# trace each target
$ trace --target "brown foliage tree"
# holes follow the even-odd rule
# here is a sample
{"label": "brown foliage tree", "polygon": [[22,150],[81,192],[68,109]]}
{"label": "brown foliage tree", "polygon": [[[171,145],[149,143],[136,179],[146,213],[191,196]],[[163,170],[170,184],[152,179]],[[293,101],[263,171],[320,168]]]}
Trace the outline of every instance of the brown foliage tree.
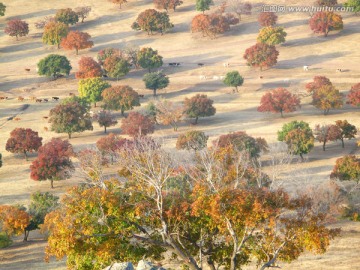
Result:
{"label": "brown foliage tree", "polygon": [[358,183],[360,180],[360,159],[357,157],[353,155],[348,155],[343,157],[336,160],[336,163],[330,176],[331,180],[335,178],[340,180],[341,181],[354,181]]}
{"label": "brown foliage tree", "polygon": [[239,20],[241,20],[241,16],[244,15],[251,15],[252,7],[251,3],[249,2],[243,2],[243,0],[229,0],[231,1],[227,1],[227,6],[231,12],[233,12],[237,15]]}
{"label": "brown foliage tree", "polygon": [[138,93],[131,88],[130,86],[124,85],[118,85],[120,86],[116,86],[105,89],[102,93],[102,96],[104,104],[103,106],[105,109],[112,110],[119,110],[121,111],[121,115],[125,115],[124,114],[125,111],[133,109],[136,106],[140,106],[139,97]]}
{"label": "brown foliage tree", "polygon": [[198,118],[201,117],[205,117],[215,115],[216,111],[216,109],[213,105],[213,100],[210,99],[205,95],[198,94],[190,98],[185,98],[184,103],[184,113],[190,118],[195,118],[195,120],[194,124],[198,124]]}
{"label": "brown foliage tree", "polygon": [[113,126],[117,124],[118,123],[116,119],[114,119],[114,116],[109,112],[111,111],[102,111],[94,115],[94,119],[97,120],[100,126],[100,127],[104,127],[104,133],[107,133],[107,127]]}
{"label": "brown foliage tree", "polygon": [[72,145],[66,140],[62,140],[58,138],[53,138],[51,141],[43,145],[39,150],[39,154],[36,160],[33,161],[30,167],[31,172],[30,175],[31,179],[38,181],[49,180],[51,181],[51,188],[54,188],[53,183],[56,180],[62,180],[70,178],[71,174],[74,170],[74,166],[70,158],[74,154],[73,152]]}
{"label": "brown foliage tree", "polygon": [[253,46],[252,46],[245,51],[244,56],[243,56],[246,61],[247,59],[247,65],[249,66],[256,67],[260,67],[260,71],[261,70],[265,67],[266,68],[273,66],[277,63],[277,58],[279,54],[280,53],[276,50],[275,46],[259,43]]}
{"label": "brown foliage tree", "polygon": [[110,133],[110,134],[106,136],[99,139],[96,143],[96,145],[99,150],[102,154],[106,156],[106,155],[110,156],[111,162],[112,163],[113,163],[115,158],[118,156],[118,152],[124,147],[129,147],[132,145],[132,141],[126,139],[118,136],[112,133]]}
{"label": "brown foliage tree", "polygon": [[0,227],[2,231],[3,231],[9,236],[15,235],[19,235],[25,232],[26,227],[30,224],[30,215],[25,211],[15,206],[4,205],[0,205]]}
{"label": "brown foliage tree", "polygon": [[83,79],[87,78],[100,77],[102,76],[102,72],[101,67],[92,57],[81,57],[78,64],[79,64],[79,71],[75,73],[75,77],[78,79]]}
{"label": "brown foliage tree", "polygon": [[121,9],[122,5],[122,4],[127,3],[127,0],[108,0],[110,1],[114,3],[114,4],[118,4],[120,9]]}
{"label": "brown foliage tree", "polygon": [[181,0],[156,0],[152,1],[154,2],[156,8],[162,10],[160,9],[165,9],[168,13],[169,9],[173,9],[174,12],[176,8],[176,7],[182,5],[183,3],[183,1]]}
{"label": "brown foliage tree", "polygon": [[83,7],[78,7],[73,10],[77,13],[77,14],[80,19],[81,17],[81,23],[83,23],[85,18],[87,18],[91,10],[91,7],[89,6],[81,6]]}
{"label": "brown foliage tree", "polygon": [[156,113],[156,118],[157,122],[162,124],[165,125],[170,125],[173,127],[174,131],[177,131],[178,126],[178,122],[180,122],[183,116],[183,111],[184,111],[183,107],[166,100],[160,100],[156,103],[157,115]]}
{"label": "brown foliage tree", "polygon": [[42,144],[42,137],[38,137],[38,132],[36,132],[31,129],[27,128],[28,129],[22,128],[15,128],[10,134],[10,138],[7,140],[6,145],[6,151],[8,151],[12,153],[23,153],[27,161],[27,153],[30,152],[38,151]]}
{"label": "brown foliage tree", "polygon": [[340,128],[336,125],[316,125],[314,131],[314,135],[316,140],[317,140],[321,143],[323,143],[323,151],[327,150],[326,149],[326,143],[330,141],[333,141],[340,140],[342,136],[342,132]]}
{"label": "brown foliage tree", "polygon": [[130,112],[127,118],[123,119],[122,122],[121,129],[123,134],[126,134],[133,137],[138,137],[145,136],[154,132],[154,124],[150,119],[150,118],[141,114],[137,112]]}
{"label": "brown foliage tree", "polygon": [[46,24],[44,28],[44,32],[42,37],[43,43],[51,45],[57,45],[58,49],[60,46],[60,44],[63,38],[65,38],[69,31],[69,27],[65,24],[61,22],[51,21],[50,21]]}
{"label": "brown foliage tree", "polygon": [[277,23],[278,16],[273,12],[261,12],[258,17],[258,21],[259,23],[262,27],[273,26]]}
{"label": "brown foliage tree", "polygon": [[146,31],[148,35],[153,33],[153,32],[157,31],[161,33],[161,35],[169,29],[171,29],[174,25],[170,22],[168,14],[165,12],[160,12],[154,9],[147,9],[139,14],[136,20],[132,25],[132,29]]}
{"label": "brown foliage tree", "polygon": [[57,22],[61,22],[67,25],[73,25],[77,23],[79,19],[78,13],[74,11],[70,8],[65,8],[67,9],[61,9],[56,12],[55,19]]}
{"label": "brown foliage tree", "polygon": [[198,151],[206,147],[207,145],[208,136],[206,136],[204,132],[200,131],[192,130],[194,131],[189,131],[185,133],[179,135],[179,136],[176,143],[176,148],[178,149],[182,149]]}
{"label": "brown foliage tree", "polygon": [[356,107],[360,106],[360,83],[353,85],[347,96],[348,101],[346,102],[349,104],[355,107]]}
{"label": "brown foliage tree", "polygon": [[338,4],[337,1],[338,0],[317,0],[316,3],[319,6],[334,6]]}
{"label": "brown foliage tree", "polygon": [[326,85],[332,85],[331,81],[326,77],[324,76],[316,76],[313,78],[313,82],[311,82],[307,83],[305,87],[306,87],[307,92],[312,93],[316,92],[317,90]]}
{"label": "brown foliage tree", "polygon": [[112,55],[108,57],[104,61],[103,65],[105,72],[106,70],[107,75],[114,78],[118,78],[126,75],[130,70],[130,65],[129,63],[124,57],[116,55]]}
{"label": "brown foliage tree", "polygon": [[344,148],[344,139],[348,139],[349,140],[353,138],[355,138],[355,136],[357,133],[357,129],[354,125],[350,124],[347,120],[338,120],[334,123],[336,123],[336,127],[337,125],[341,131],[341,134],[340,139],[342,142],[342,148]]}
{"label": "brown foliage tree", "polygon": [[13,19],[9,21],[8,21],[6,26],[4,30],[4,32],[10,36],[15,36],[16,38],[17,41],[18,39],[18,37],[26,36],[29,32],[29,30],[28,23],[25,22],[18,19]]}
{"label": "brown foliage tree", "polygon": [[312,96],[313,102],[312,100],[312,105],[321,110],[323,110],[325,116],[328,113],[330,109],[334,109],[341,108],[343,105],[343,98],[341,93],[334,86],[330,85],[324,85],[314,92],[313,92]]}
{"label": "brown foliage tree", "polygon": [[77,56],[78,54],[78,50],[87,49],[85,48],[90,48],[93,46],[93,42],[89,40],[91,37],[88,33],[84,32],[74,31],[70,31],[66,37],[61,41],[61,47],[62,47],[66,50],[71,50],[75,49],[76,53]]}
{"label": "brown foliage tree", "polygon": [[256,109],[260,112],[266,112],[281,113],[281,117],[283,117],[283,112],[294,112],[300,105],[300,100],[296,95],[292,94],[287,90],[283,88],[278,88],[269,92],[262,96],[260,103],[261,105]]}
{"label": "brown foliage tree", "polygon": [[343,24],[342,17],[339,15],[335,13],[331,12],[325,12],[321,11],[314,14],[314,16],[309,20],[309,24],[312,31],[315,33],[323,34],[326,37],[330,31],[343,29]]}

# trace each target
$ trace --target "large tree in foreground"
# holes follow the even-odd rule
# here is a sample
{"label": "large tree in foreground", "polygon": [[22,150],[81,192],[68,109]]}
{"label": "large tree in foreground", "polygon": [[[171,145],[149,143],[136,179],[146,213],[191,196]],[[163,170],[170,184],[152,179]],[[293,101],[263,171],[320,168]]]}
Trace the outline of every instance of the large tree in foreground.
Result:
{"label": "large tree in foreground", "polygon": [[312,105],[319,109],[323,111],[324,115],[328,114],[331,108],[332,109],[338,109],[342,107],[343,105],[343,97],[339,90],[337,89],[332,85],[324,85],[318,89],[314,92],[313,92],[312,96],[313,102],[312,100]]}
{"label": "large tree in foreground", "polygon": [[51,141],[43,145],[39,150],[39,154],[36,160],[33,161],[30,167],[30,176],[32,180],[39,181],[50,180],[51,188],[54,188],[53,181],[64,180],[70,178],[73,171],[74,171],[74,167],[70,157],[73,156],[73,152],[72,145],[66,140],[62,140],[58,138],[53,138]]}
{"label": "large tree in foreground", "polygon": [[339,15],[333,12],[328,12],[322,11],[314,14],[312,18],[310,18],[309,23],[311,30],[315,33],[322,34],[326,37],[330,31],[340,30],[343,29],[343,24],[342,17]]}
{"label": "large tree in foreground", "polygon": [[140,49],[137,53],[137,62],[142,68],[147,69],[150,73],[152,69],[160,68],[163,64],[163,60],[162,62],[163,56],[159,55],[157,50],[153,50],[153,49],[149,47],[150,48],[144,48]]}
{"label": "large tree in foreground", "polygon": [[287,33],[285,32],[283,27],[275,27],[269,26],[261,29],[257,38],[257,41],[260,43],[264,43],[270,45],[277,45],[285,42],[285,38],[287,35]]}
{"label": "large tree in foreground", "polygon": [[39,61],[37,65],[38,69],[38,74],[40,75],[44,75],[48,77],[53,77],[55,80],[58,76],[63,75],[69,75],[72,68],[69,61],[65,56],[55,54],[51,54]]}
{"label": "large tree in foreground", "polygon": [[30,224],[30,215],[24,210],[16,206],[4,205],[0,205],[0,225],[1,231],[5,232],[8,237],[15,235],[20,235],[25,232],[26,227]]}
{"label": "large tree in foreground", "polygon": [[195,120],[194,124],[198,124],[198,118],[201,117],[206,117],[210,116],[215,115],[216,111],[216,109],[213,105],[213,100],[210,99],[205,95],[198,94],[190,98],[185,98],[184,103],[184,113],[190,118],[195,118]]}
{"label": "large tree in foreground", "polygon": [[[223,173],[227,173],[229,169],[221,159],[216,158],[217,153],[204,152],[201,156],[210,158],[200,158],[189,164],[186,169],[178,169],[180,164],[167,152],[161,148],[139,142],[135,146],[121,151],[120,176],[126,177],[126,186],[116,180],[103,182],[103,187],[92,185],[88,187],[74,187],[64,195],[61,208],[47,215],[44,227],[49,229],[48,245],[46,249],[47,258],[54,256],[59,259],[66,256],[68,266],[75,268],[102,269],[113,261],[138,261],[142,256],[155,259],[170,252],[190,270],[199,270],[206,266],[210,269],[218,269],[223,268],[231,270],[239,269],[254,260],[263,269],[277,264],[281,261],[295,261],[305,250],[321,253],[325,252],[333,238],[339,233],[339,229],[331,229],[326,227],[323,213],[314,213],[312,209],[313,203],[311,199],[305,196],[298,197],[292,196],[281,190],[270,190],[264,186],[236,185],[237,179],[229,178],[224,181]],[[243,179],[250,177],[244,174]]]}
{"label": "large tree in foreground", "polygon": [[17,41],[19,36],[20,37],[28,35],[29,31],[28,23],[25,22],[18,19],[14,19],[9,21],[8,21],[6,26],[4,30],[4,32],[10,36],[15,36],[16,38]]}
{"label": "large tree in foreground", "polygon": [[49,118],[49,122],[51,125],[51,130],[57,133],[67,133],[69,140],[74,132],[82,132],[86,130],[93,130],[92,121],[89,113],[90,107],[88,103],[81,98],[73,97],[65,100],[54,108],[50,110]]}
{"label": "large tree in foreground", "polygon": [[153,33],[154,32],[160,32],[162,36],[164,34],[163,33],[170,29],[174,27],[174,26],[170,21],[168,14],[165,12],[160,12],[154,9],[147,9],[139,14],[136,20],[132,25],[132,29],[139,31],[140,30],[147,32],[148,35]]}
{"label": "large tree in foreground", "polygon": [[260,70],[274,66],[277,62],[277,58],[279,54],[279,53],[273,45],[269,45],[261,43],[259,43],[247,49],[246,50],[243,57],[247,62],[247,65],[253,67],[260,67]]}
{"label": "large tree in foreground", "polygon": [[7,140],[5,149],[10,152],[13,153],[19,153],[24,154],[26,161],[28,157],[27,154],[30,152],[38,151],[42,144],[42,137],[38,137],[38,132],[31,130],[33,129],[26,128],[28,129],[22,128],[15,128],[10,134],[10,138]]}
{"label": "large tree in foreground", "polygon": [[282,118],[283,116],[283,112],[293,112],[297,110],[297,109],[300,105],[300,100],[296,95],[292,94],[287,90],[283,88],[277,88],[263,95],[260,102],[260,105],[257,110],[260,112],[267,112],[278,113],[280,112]]}

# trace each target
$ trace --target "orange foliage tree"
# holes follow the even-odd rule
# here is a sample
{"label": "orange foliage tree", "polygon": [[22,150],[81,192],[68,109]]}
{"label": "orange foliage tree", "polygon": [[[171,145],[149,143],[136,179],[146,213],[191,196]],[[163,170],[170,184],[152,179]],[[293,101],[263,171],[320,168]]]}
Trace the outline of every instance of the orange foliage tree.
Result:
{"label": "orange foliage tree", "polygon": [[122,4],[127,3],[127,0],[108,0],[110,1],[114,3],[114,4],[118,4],[120,9],[121,9],[122,5]]}
{"label": "orange foliage tree", "polygon": [[91,78],[96,77],[100,77],[102,76],[102,72],[101,67],[92,57],[81,57],[78,64],[79,64],[79,71],[75,73],[75,77],[79,79]]}
{"label": "orange foliage tree", "polygon": [[110,110],[119,110],[121,111],[121,115],[124,115],[124,112],[128,110],[132,110],[135,106],[140,106],[139,97],[138,93],[131,88],[130,86],[124,85],[118,85],[120,86],[116,86],[105,89],[101,94],[103,99],[104,105],[103,103],[103,108]]}
{"label": "orange foliage tree", "polygon": [[0,226],[1,230],[5,232],[8,236],[17,235],[19,235],[26,232],[25,231],[26,227],[30,224],[30,215],[25,211],[18,208],[18,207],[6,205],[0,205]]}
{"label": "orange foliage tree", "polygon": [[342,17],[339,15],[333,12],[325,12],[321,11],[314,14],[314,15],[311,19],[310,17],[309,23],[311,30],[315,33],[323,34],[326,37],[330,31],[339,30],[343,29],[343,24]]}
{"label": "orange foliage tree", "polygon": [[75,49],[76,53],[77,56],[78,54],[78,50],[87,49],[85,48],[90,48],[93,46],[93,42],[89,40],[91,37],[88,33],[84,32],[74,31],[70,31],[66,37],[61,41],[61,47],[62,47],[67,50],[71,50]]}
{"label": "orange foliage tree", "polygon": [[348,95],[347,94],[347,99],[348,99],[347,103],[355,107],[356,107],[360,106],[360,83],[353,85],[352,87]]}
{"label": "orange foliage tree", "polygon": [[252,46],[246,50],[243,57],[247,61],[247,65],[249,66],[256,67],[260,67],[260,71],[264,68],[268,68],[275,65],[277,62],[277,58],[279,54],[279,53],[273,45],[269,45],[261,43],[257,43],[257,44]]}
{"label": "orange foliage tree", "polygon": [[261,26],[263,27],[274,26],[276,24],[278,17],[274,12],[261,12],[258,17],[258,21]]}
{"label": "orange foliage tree", "polygon": [[332,109],[337,109],[342,107],[343,105],[343,97],[341,93],[332,85],[325,85],[315,91],[312,95],[312,105],[321,110],[323,110],[324,115],[328,114],[329,110]]}
{"label": "orange foliage tree", "polygon": [[134,137],[140,137],[154,132],[154,124],[150,119],[150,118],[141,114],[137,112],[130,112],[127,118],[123,119],[121,127],[122,133]]}
{"label": "orange foliage tree", "polygon": [[183,3],[183,1],[181,0],[154,0],[155,7],[158,9],[164,9],[168,12],[169,9],[173,9],[174,12],[176,8],[176,7],[182,5]]}

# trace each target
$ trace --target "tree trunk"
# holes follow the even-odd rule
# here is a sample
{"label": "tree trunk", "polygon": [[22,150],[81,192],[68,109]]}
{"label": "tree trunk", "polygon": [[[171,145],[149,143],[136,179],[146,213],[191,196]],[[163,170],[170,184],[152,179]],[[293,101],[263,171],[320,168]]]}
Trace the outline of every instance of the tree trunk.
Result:
{"label": "tree trunk", "polygon": [[121,109],[121,115],[124,116],[124,109]]}
{"label": "tree trunk", "polygon": [[323,146],[323,151],[325,151],[326,141],[324,139]]}
{"label": "tree trunk", "polygon": [[344,138],[341,138],[342,146],[343,149],[344,147]]}
{"label": "tree trunk", "polygon": [[195,126],[198,122],[198,117],[195,118],[195,124],[194,122]]}
{"label": "tree trunk", "polygon": [[84,17],[82,17],[82,19],[81,23],[85,22],[84,21]]}
{"label": "tree trunk", "polygon": [[107,132],[107,128],[108,127],[104,126],[104,131],[105,135]]}
{"label": "tree trunk", "polygon": [[283,110],[280,110],[281,115],[282,119],[284,117],[283,114]]}
{"label": "tree trunk", "polygon": [[236,265],[237,266],[236,256],[236,252],[234,251],[232,255],[230,261],[231,259],[230,264],[230,268],[228,269],[232,270],[236,270],[237,269]]}
{"label": "tree trunk", "polygon": [[78,55],[78,48],[74,49],[76,50],[76,55]]}
{"label": "tree trunk", "polygon": [[96,109],[97,105],[96,102],[94,102],[94,106]]}
{"label": "tree trunk", "polygon": [[71,139],[71,133],[68,133],[68,138]]}
{"label": "tree trunk", "polygon": [[153,89],[153,95],[155,98],[157,94],[156,93],[157,89]]}
{"label": "tree trunk", "polygon": [[58,43],[57,46],[58,49],[60,49],[60,43]]}
{"label": "tree trunk", "polygon": [[51,187],[53,190],[54,186],[53,183],[53,179],[49,180],[51,181]]}
{"label": "tree trunk", "polygon": [[304,158],[302,153],[300,153],[301,162],[302,161],[304,161]]}
{"label": "tree trunk", "polygon": [[121,10],[121,5],[122,5],[120,2],[120,8]]}
{"label": "tree trunk", "polygon": [[31,232],[25,229],[24,232],[24,237],[23,241],[25,242],[28,241],[29,232]]}
{"label": "tree trunk", "polygon": [[28,158],[27,153],[24,149],[24,155],[27,162],[28,160]]}
{"label": "tree trunk", "polygon": [[18,42],[18,35],[16,35],[16,39]]}

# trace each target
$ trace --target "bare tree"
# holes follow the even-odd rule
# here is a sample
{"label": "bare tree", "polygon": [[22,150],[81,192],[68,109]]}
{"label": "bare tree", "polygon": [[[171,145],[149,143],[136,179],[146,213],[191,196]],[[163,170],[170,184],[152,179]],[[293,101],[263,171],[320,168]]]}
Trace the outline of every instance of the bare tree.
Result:
{"label": "bare tree", "polygon": [[252,7],[251,3],[249,2],[245,2],[241,0],[228,0],[227,2],[227,6],[230,12],[234,12],[238,17],[241,22],[241,16],[244,15],[251,15]]}

